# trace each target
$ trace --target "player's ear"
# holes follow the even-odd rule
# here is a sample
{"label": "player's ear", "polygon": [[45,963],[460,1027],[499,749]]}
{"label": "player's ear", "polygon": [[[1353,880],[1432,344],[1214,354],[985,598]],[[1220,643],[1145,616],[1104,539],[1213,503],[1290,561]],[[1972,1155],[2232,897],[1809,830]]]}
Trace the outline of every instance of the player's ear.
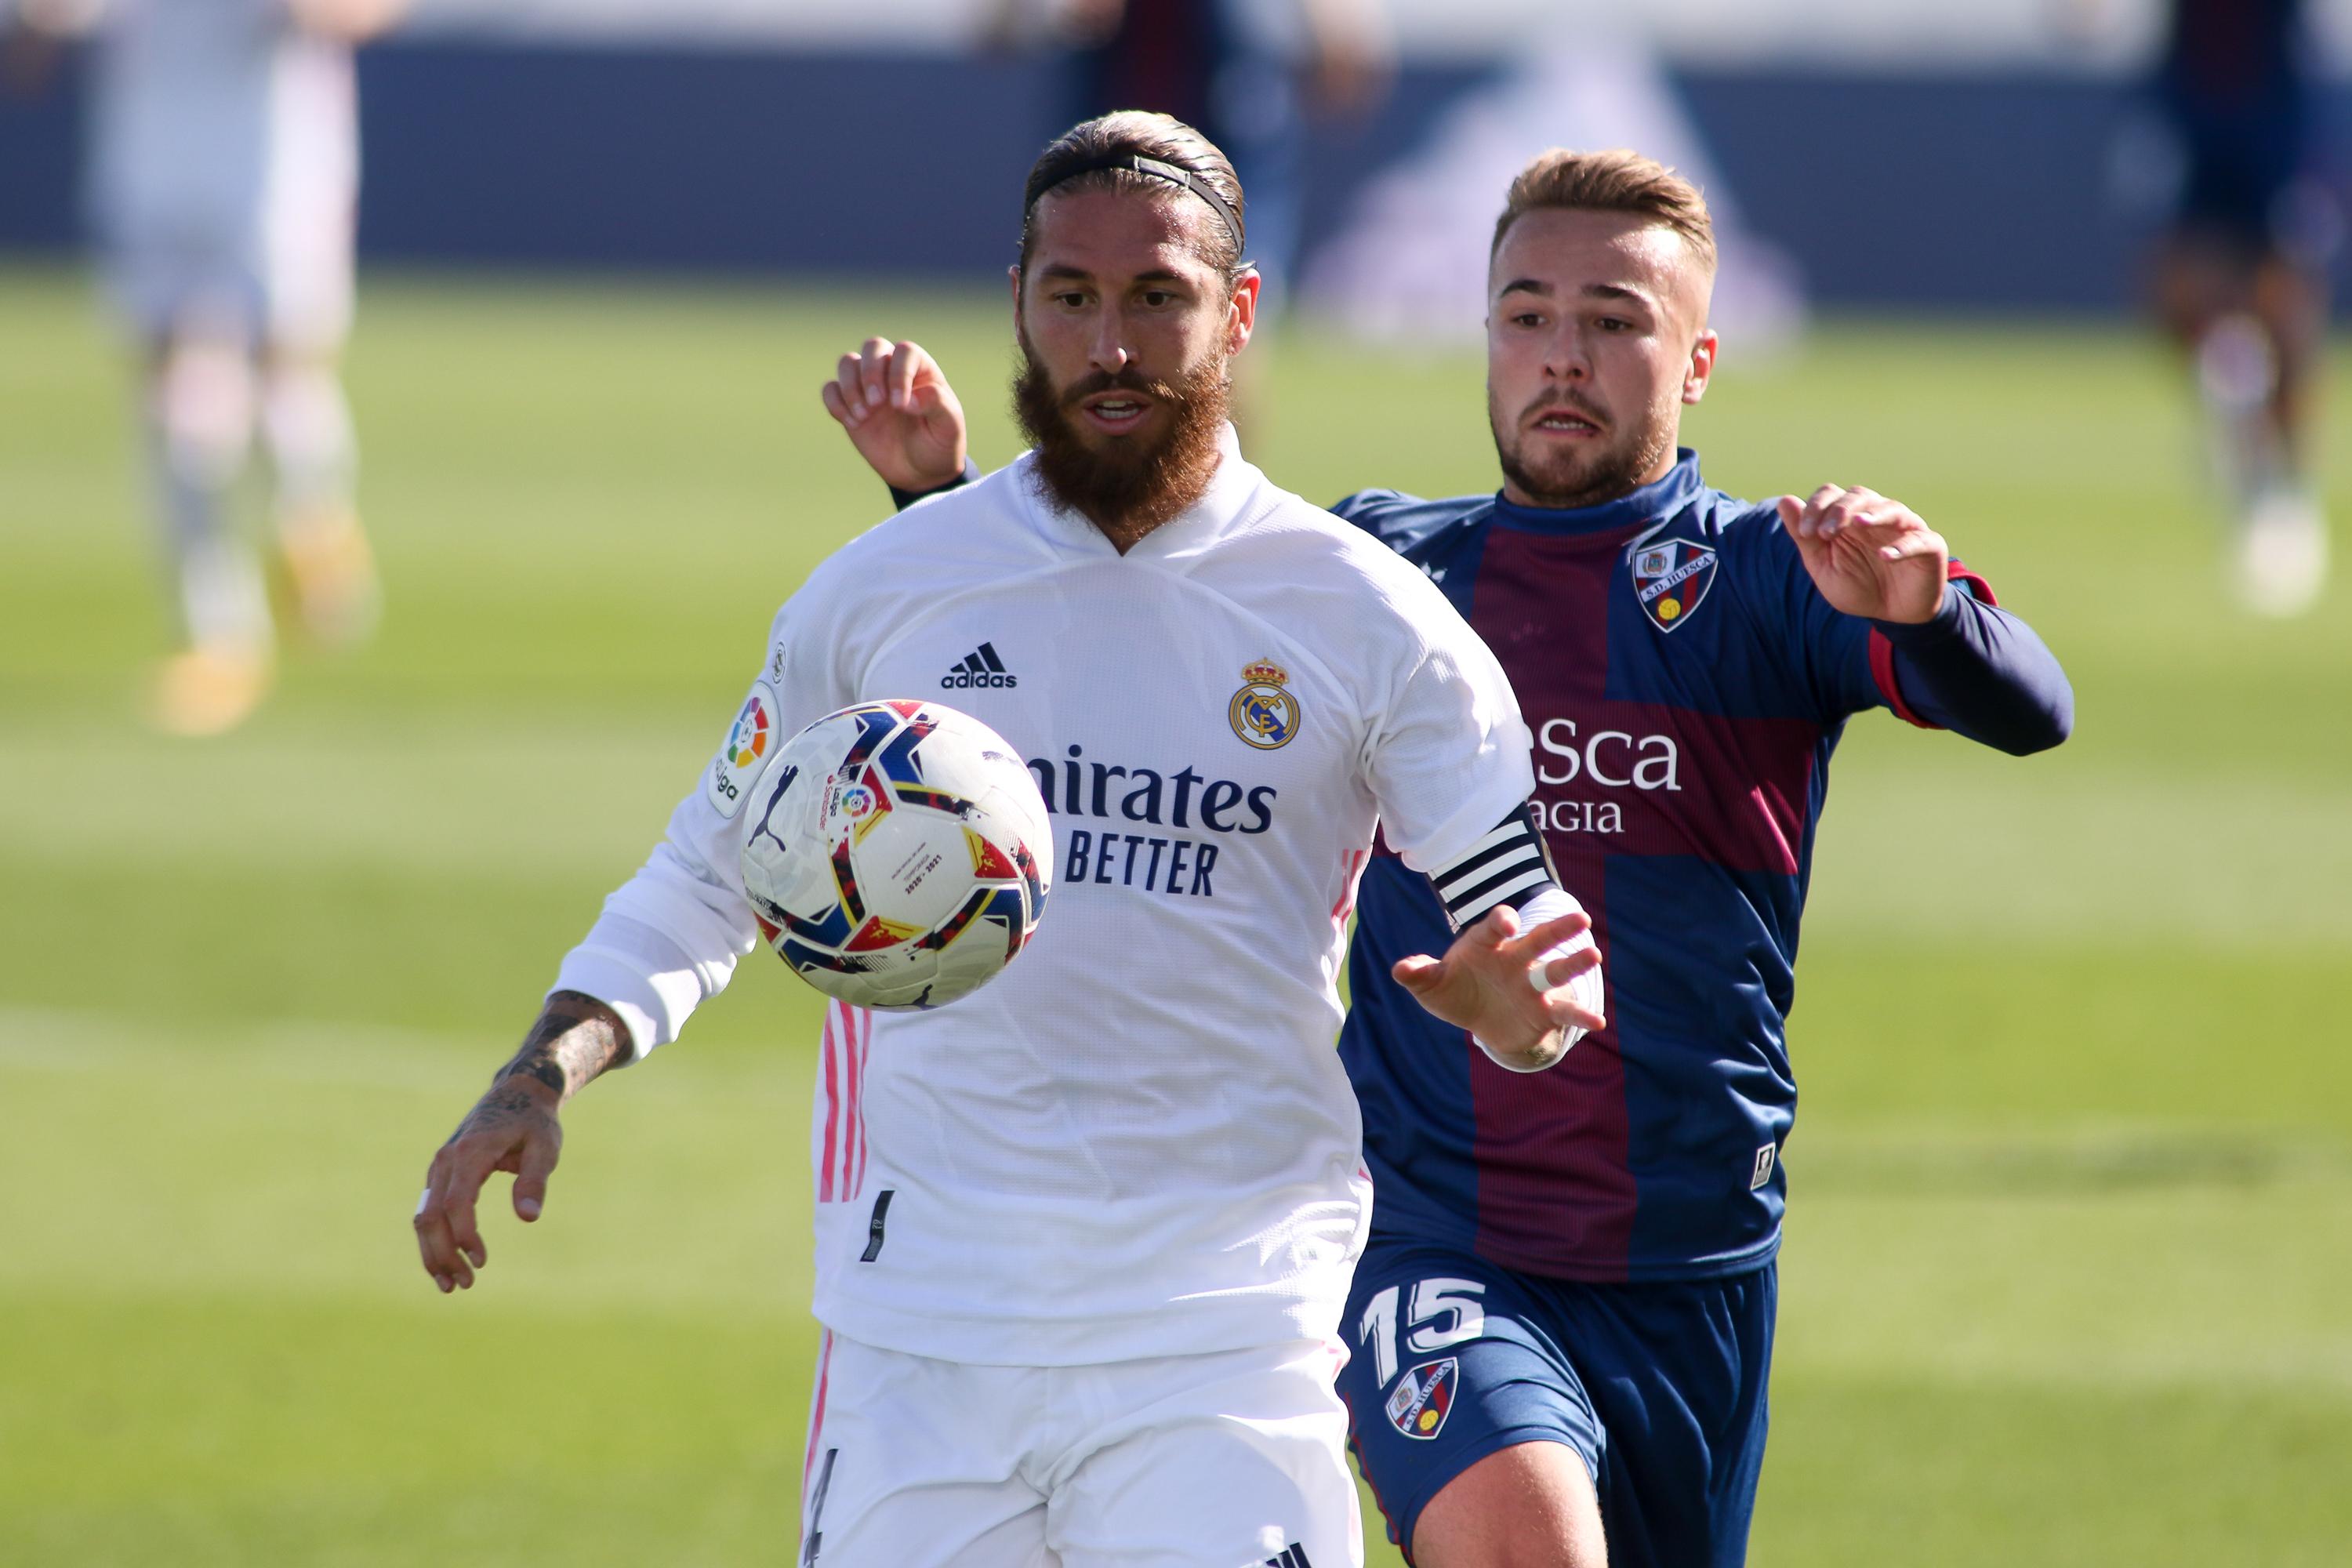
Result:
{"label": "player's ear", "polygon": [[1254,331],[1255,310],[1262,288],[1262,278],[1255,268],[1244,265],[1234,281],[1229,300],[1226,323],[1227,351],[1229,354],[1238,353],[1247,342]]}
{"label": "player's ear", "polygon": [[1710,330],[1701,331],[1693,348],[1682,391],[1682,402],[1686,405],[1696,405],[1700,402],[1711,379],[1719,346],[1717,335]]}

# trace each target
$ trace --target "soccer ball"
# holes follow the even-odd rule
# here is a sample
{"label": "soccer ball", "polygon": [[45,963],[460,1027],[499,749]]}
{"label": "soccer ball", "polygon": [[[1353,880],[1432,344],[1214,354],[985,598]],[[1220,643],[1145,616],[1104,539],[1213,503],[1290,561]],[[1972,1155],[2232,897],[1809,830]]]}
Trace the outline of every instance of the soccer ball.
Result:
{"label": "soccer ball", "polygon": [[745,890],[769,945],[809,984],[850,1005],[892,1009],[930,1008],[953,1001],[985,984],[1019,954],[1042,917],[1050,882],[1051,824],[1032,773],[1009,743],[974,718],[935,702],[889,700],[857,704],[817,720],[776,752],[752,785],[741,868]]}

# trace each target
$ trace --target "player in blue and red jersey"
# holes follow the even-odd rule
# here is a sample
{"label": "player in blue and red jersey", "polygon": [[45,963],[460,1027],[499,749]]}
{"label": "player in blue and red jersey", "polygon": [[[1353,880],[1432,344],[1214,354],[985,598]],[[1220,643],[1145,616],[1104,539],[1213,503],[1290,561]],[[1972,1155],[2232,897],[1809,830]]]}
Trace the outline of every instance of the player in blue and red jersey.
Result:
{"label": "player in blue and red jersey", "polygon": [[[1360,1098],[1378,1204],[1344,1323],[1355,1352],[1341,1374],[1360,1463],[1408,1556],[1423,1568],[1624,1564],[1687,1568],[1742,1562],[1763,1447],[1784,1183],[1778,1155],[1793,1122],[1795,1091],[1786,1042],[1797,934],[1829,759],[1848,718],[1874,707],[2021,754],[2055,745],[2071,729],[2072,691],[2050,652],[1908,508],[1865,489],[1832,487],[1756,505],[1709,489],[1677,438],[1681,408],[1704,395],[1717,351],[1706,323],[1714,239],[1699,194],[1670,171],[1632,154],[1550,153],[1522,172],[1496,232],[1490,280],[1489,407],[1504,481],[1501,492],[1433,502],[1369,489],[1335,508],[1423,566],[1500,658],[1537,737],[1539,808],[1559,880],[1591,910],[1608,978],[1609,1023],[1545,1072],[1516,1075],[1412,1003],[1447,920],[1428,885],[1377,855],[1361,879],[1342,1056]],[[939,486],[962,459],[961,415],[928,355],[879,340],[845,360],[829,399],[901,409],[900,493]]]}
{"label": "player in blue and red jersey", "polygon": [[2327,573],[2328,531],[2315,479],[2315,393],[2325,351],[2330,265],[2345,226],[2339,200],[2322,166],[2317,52],[2306,32],[2306,0],[2173,0],[2150,93],[2173,140],[2179,175],[2176,211],[2156,255],[2154,302],[2167,328],[2191,356],[2211,431],[2216,468],[2231,510],[2230,567],[2239,599],[2255,612],[2284,616],[2306,611],[2319,597]]}
{"label": "player in blue and red jersey", "polygon": [[1541,1076],[1516,1076],[1423,1020],[1388,971],[1442,918],[1391,859],[1375,858],[1362,880],[1342,1055],[1361,1100],[1378,1206],[1349,1308],[1357,1352],[1342,1375],[1362,1466],[1408,1554],[1423,1567],[1603,1562],[1621,1564],[1711,1565],[1742,1562],[1763,1445],[1784,1182],[1779,1159],[1797,1099],[1786,1040],[1799,925],[1830,758],[1848,718],[1875,707],[2020,754],[2055,745],[2071,729],[2072,691],[2050,652],[1913,511],[1866,489],[1833,487],[1757,505],[1710,489],[1677,437],[1681,408],[1704,395],[1717,350],[1706,321],[1714,247],[1704,203],[1685,181],[1633,154],[1548,153],[1522,172],[1497,227],[1489,284],[1489,409],[1505,481],[1500,493],[1436,501],[1365,490],[1336,508],[1425,568],[1499,656],[1537,738],[1540,805],[1559,878],[1591,910],[1608,978],[1610,1025]]}

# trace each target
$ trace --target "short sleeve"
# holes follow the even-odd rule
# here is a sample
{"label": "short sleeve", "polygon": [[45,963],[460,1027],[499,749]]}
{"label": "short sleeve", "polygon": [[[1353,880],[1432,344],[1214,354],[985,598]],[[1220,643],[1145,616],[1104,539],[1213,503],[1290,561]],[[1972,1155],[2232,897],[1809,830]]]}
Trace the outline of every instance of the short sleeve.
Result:
{"label": "short sleeve", "polygon": [[1413,573],[1400,603],[1416,636],[1398,638],[1412,650],[1392,673],[1389,699],[1368,726],[1364,767],[1382,820],[1382,835],[1410,868],[1425,872],[1461,855],[1534,793],[1530,739],[1507,679],[1491,652],[1442,594]]}

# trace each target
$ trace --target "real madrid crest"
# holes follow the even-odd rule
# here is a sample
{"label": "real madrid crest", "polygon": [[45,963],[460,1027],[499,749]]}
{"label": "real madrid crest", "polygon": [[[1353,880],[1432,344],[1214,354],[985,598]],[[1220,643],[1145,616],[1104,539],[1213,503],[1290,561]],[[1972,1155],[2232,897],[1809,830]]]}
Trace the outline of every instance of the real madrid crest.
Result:
{"label": "real madrid crest", "polygon": [[1689,541],[1670,539],[1639,545],[1632,553],[1631,574],[1637,601],[1646,617],[1662,631],[1672,632],[1683,625],[1703,602],[1717,572],[1718,557],[1714,548]]}
{"label": "real madrid crest", "polygon": [[1275,750],[1287,743],[1297,734],[1301,716],[1298,701],[1286,688],[1289,674],[1268,659],[1259,658],[1243,668],[1244,684],[1232,697],[1227,713],[1234,731],[1245,743],[1262,750]]}

